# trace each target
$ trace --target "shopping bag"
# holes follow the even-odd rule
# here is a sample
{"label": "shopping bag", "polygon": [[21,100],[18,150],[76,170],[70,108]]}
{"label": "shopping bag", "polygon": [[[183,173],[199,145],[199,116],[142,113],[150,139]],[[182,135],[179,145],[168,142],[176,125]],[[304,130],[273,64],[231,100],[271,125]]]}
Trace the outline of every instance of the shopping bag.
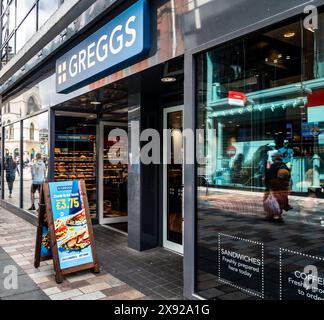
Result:
{"label": "shopping bag", "polygon": [[265,199],[263,204],[265,212],[267,213],[267,215],[272,217],[273,216],[280,215],[281,213],[280,205],[279,204],[277,200],[271,192],[268,197]]}

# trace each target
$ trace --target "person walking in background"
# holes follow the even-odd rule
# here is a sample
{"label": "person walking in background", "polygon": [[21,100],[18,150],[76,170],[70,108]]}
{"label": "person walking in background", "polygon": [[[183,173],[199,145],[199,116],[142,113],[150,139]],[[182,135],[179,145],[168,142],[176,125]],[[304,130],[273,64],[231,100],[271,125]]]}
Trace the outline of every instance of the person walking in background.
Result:
{"label": "person walking in background", "polygon": [[31,207],[27,210],[36,210],[34,202],[35,202],[35,194],[38,189],[38,193],[40,193],[41,187],[41,185],[45,182],[46,168],[46,167],[43,161],[40,153],[36,153],[36,160],[34,164],[31,167],[32,182],[31,189]]}
{"label": "person walking in background", "polygon": [[9,191],[9,198],[12,198],[13,185],[16,177],[17,165],[12,156],[10,155],[8,155],[5,160],[4,167],[4,168],[6,172],[6,179]]}
{"label": "person walking in background", "polygon": [[[266,204],[270,198],[272,202],[276,201],[278,204],[266,205],[264,210],[266,210],[270,218],[275,221],[283,221],[282,216],[283,210],[288,211],[293,208],[289,205],[289,199],[288,199],[290,188],[290,180],[291,176],[290,171],[286,164],[283,163],[282,154],[278,153],[274,153],[272,156],[272,163],[270,169],[266,169],[265,179],[266,191],[264,199],[264,204]],[[278,208],[277,209],[267,210],[266,208]]]}

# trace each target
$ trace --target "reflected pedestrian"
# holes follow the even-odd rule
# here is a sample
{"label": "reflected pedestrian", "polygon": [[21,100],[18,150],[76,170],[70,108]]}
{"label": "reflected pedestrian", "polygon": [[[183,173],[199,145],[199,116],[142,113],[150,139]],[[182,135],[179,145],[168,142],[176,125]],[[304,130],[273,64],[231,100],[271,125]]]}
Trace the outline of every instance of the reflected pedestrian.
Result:
{"label": "reflected pedestrian", "polygon": [[[283,164],[282,154],[278,153],[274,153],[272,156],[272,163],[270,169],[266,170],[265,178],[266,192],[264,198],[264,203],[268,205],[264,206],[268,208],[270,207],[273,208],[273,212],[268,212],[272,210],[266,210],[269,215],[270,219],[280,222],[283,221],[282,214],[283,210],[288,211],[292,209],[292,208],[289,204],[290,181],[291,175],[290,170],[284,162]],[[273,201],[277,201],[278,207],[277,205],[278,210],[276,210],[276,204],[272,203],[269,207],[270,198]]]}
{"label": "reflected pedestrian", "polygon": [[31,191],[31,207],[27,210],[36,210],[35,203],[34,205],[35,199],[35,194],[37,190],[40,194],[41,186],[45,181],[46,171],[46,167],[42,159],[41,153],[37,153],[36,156],[36,161],[31,167],[32,180]]}
{"label": "reflected pedestrian", "polygon": [[12,156],[13,155],[8,155],[5,160],[4,168],[6,172],[6,179],[9,191],[9,198],[12,198],[13,185],[16,177],[17,165]]}

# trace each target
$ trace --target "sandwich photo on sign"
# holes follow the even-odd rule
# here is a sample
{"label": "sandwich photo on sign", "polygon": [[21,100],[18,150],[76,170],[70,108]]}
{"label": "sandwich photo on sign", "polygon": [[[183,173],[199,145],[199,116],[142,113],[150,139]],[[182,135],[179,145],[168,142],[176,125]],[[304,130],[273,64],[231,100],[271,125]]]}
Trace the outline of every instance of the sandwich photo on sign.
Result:
{"label": "sandwich photo on sign", "polygon": [[49,188],[50,194],[55,236],[58,252],[58,258],[61,270],[67,269],[80,266],[94,262],[92,248],[87,221],[87,217],[84,202],[80,181],[63,181],[61,182],[57,182],[49,183]]}

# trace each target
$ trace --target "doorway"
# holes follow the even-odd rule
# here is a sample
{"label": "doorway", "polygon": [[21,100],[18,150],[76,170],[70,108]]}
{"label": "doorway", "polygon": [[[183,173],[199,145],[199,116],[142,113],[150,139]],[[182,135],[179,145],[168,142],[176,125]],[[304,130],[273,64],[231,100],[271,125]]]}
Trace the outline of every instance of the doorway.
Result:
{"label": "doorway", "polygon": [[164,130],[163,153],[163,236],[163,246],[168,249],[178,253],[183,254],[183,216],[183,139],[182,135],[183,127],[183,106],[175,107],[164,109],[163,123],[164,122],[163,128],[168,130],[172,135],[168,135],[167,130]]}
{"label": "doorway", "polygon": [[128,211],[127,206],[128,201],[127,197],[128,179],[128,166],[124,163],[115,163],[114,154],[111,148],[118,142],[118,148],[116,148],[116,155],[118,152],[118,158],[127,157],[128,155],[127,143],[118,137],[108,137],[112,130],[117,129],[121,129],[127,132],[128,123],[105,122],[101,121],[99,126],[100,138],[99,154],[100,158],[99,171],[100,175],[99,192],[100,196],[99,205],[99,217],[100,224],[109,226],[125,232],[127,232]]}

